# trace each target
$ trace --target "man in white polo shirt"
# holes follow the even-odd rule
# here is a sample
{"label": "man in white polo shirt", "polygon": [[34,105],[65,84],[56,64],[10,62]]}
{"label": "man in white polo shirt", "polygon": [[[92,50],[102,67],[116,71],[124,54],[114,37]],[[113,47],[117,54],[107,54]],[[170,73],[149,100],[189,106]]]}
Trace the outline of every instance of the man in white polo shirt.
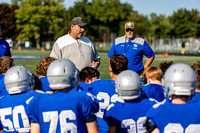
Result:
{"label": "man in white polo shirt", "polygon": [[91,66],[95,68],[96,68],[99,66],[100,62],[100,57],[96,49],[91,40],[90,41],[87,37],[83,36],[84,31],[87,24],[81,17],[75,17],[71,22],[71,29],[69,33],[57,39],[56,42],[55,42],[52,50],[50,56],[56,58],[66,58],[72,61],[80,71],[85,67],[87,66]]}

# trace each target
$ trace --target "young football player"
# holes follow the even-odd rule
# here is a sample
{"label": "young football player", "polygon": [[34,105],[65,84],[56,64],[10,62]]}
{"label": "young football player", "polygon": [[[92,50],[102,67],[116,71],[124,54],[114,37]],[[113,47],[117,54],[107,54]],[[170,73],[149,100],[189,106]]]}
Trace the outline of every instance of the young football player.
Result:
{"label": "young football player", "polygon": [[37,92],[33,91],[29,91],[33,89],[34,83],[34,78],[33,76],[25,67],[21,66],[14,66],[8,70],[5,75],[5,79],[4,80],[7,91],[10,95],[4,95],[4,96],[0,98],[0,111],[1,125],[3,128],[4,132],[22,132],[26,133],[30,132],[30,120],[27,115],[27,111],[26,109],[27,105],[32,98],[37,95]]}
{"label": "young football player", "polygon": [[78,91],[84,91],[88,92],[88,88],[90,83],[97,79],[99,79],[100,74],[98,70],[91,67],[88,67],[88,66],[84,68],[80,71],[79,75],[80,81],[78,89]]}
{"label": "young football player", "polygon": [[146,97],[155,99],[159,102],[163,101],[165,99],[163,89],[161,82],[161,79],[163,74],[160,68],[156,66],[151,66],[144,70],[143,74],[142,75],[143,78],[146,83],[147,84],[142,85],[142,90],[144,94]]}
{"label": "young football player", "polygon": [[54,132],[58,132],[62,133],[66,132],[89,133],[97,133],[98,131],[97,125],[96,118],[94,114],[98,111],[98,106],[94,102],[92,98],[88,96],[85,92],[79,92],[73,89],[77,84],[78,80],[78,72],[74,64],[70,60],[66,59],[55,59],[49,66],[47,72],[47,77],[51,88],[57,90],[52,94],[40,94],[38,97],[31,100],[28,107],[29,113],[31,120],[31,132],[33,133]]}
{"label": "young football player", "polygon": [[150,109],[147,113],[148,120],[146,124],[147,125],[147,129],[149,132],[158,133],[163,133],[168,132],[172,133],[177,132],[199,132],[200,126],[200,114],[199,116],[200,108],[200,102],[191,103],[187,103],[189,98],[193,95],[196,88],[196,76],[194,71],[189,65],[181,63],[177,63],[170,66],[165,73],[163,78],[162,80],[162,84],[165,91],[166,89],[168,101],[167,101],[163,104],[161,104],[158,106]]}
{"label": "young football player", "polygon": [[4,57],[0,57],[0,97],[4,95],[7,95],[8,93],[5,86],[4,81],[5,74],[8,70],[10,68],[13,66],[15,66],[15,64],[13,58],[12,58],[8,56],[2,56]]}
{"label": "young football player", "polygon": [[49,83],[47,79],[46,72],[47,74],[47,69],[50,63],[55,60],[53,57],[43,57],[42,59],[36,67],[35,70],[37,74],[38,75],[40,80],[41,80],[42,84],[42,91],[49,93],[53,93],[54,90],[49,87]]}
{"label": "young football player", "polygon": [[196,74],[197,80],[197,84],[196,82],[197,86],[195,90],[195,94],[191,99],[189,102],[193,102],[198,101],[200,100],[200,63],[198,60],[198,62],[193,64],[192,67],[194,70]]}
{"label": "young football player", "polygon": [[165,62],[161,62],[159,65],[159,68],[162,70],[163,74],[164,74],[168,67],[169,67],[173,64],[175,63],[172,61],[163,61]]}
{"label": "young football player", "polygon": [[119,98],[115,91],[115,81],[117,77],[118,74],[124,70],[127,70],[127,66],[128,62],[127,58],[123,55],[116,54],[111,57],[109,61],[109,67],[111,78],[111,80],[101,79],[93,81],[90,85],[89,92],[95,96],[99,105],[99,111],[96,113],[98,125],[99,130],[101,133],[108,132],[108,126],[106,122],[106,121],[103,120],[103,117],[104,111],[108,105],[112,102],[115,102],[122,99]]}
{"label": "young football player", "polygon": [[111,133],[117,133],[117,131],[120,131],[120,133],[124,133],[131,132],[135,133],[146,132],[145,124],[146,120],[147,119],[145,115],[149,108],[151,108],[156,102],[155,100],[151,100],[146,98],[142,98],[141,94],[142,88],[140,76],[135,72],[130,70],[126,70],[122,72],[121,72],[117,77],[115,85],[117,94],[126,102],[118,102],[110,104],[107,109],[104,113],[104,119],[107,123],[109,125],[109,129],[108,132]]}

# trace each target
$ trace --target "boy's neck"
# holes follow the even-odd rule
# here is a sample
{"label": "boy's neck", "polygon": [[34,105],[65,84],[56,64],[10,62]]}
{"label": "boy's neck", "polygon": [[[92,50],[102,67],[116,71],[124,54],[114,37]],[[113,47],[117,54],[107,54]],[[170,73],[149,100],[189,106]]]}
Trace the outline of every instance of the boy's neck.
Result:
{"label": "boy's neck", "polygon": [[149,80],[148,83],[157,84],[162,85],[161,81],[155,80]]}

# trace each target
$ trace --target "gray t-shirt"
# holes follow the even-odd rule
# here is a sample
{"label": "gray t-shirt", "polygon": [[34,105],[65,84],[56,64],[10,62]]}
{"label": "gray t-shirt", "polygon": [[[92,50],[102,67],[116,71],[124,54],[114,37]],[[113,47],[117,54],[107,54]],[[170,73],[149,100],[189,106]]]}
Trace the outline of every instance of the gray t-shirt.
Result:
{"label": "gray t-shirt", "polygon": [[66,58],[72,61],[76,66],[79,70],[80,72],[84,67],[89,66],[90,63],[92,63],[92,61],[100,61],[100,57],[95,47],[92,43],[87,37],[83,36],[79,39],[77,40],[73,38],[68,34],[57,39],[56,42],[55,42],[52,50],[50,56],[56,58]]}

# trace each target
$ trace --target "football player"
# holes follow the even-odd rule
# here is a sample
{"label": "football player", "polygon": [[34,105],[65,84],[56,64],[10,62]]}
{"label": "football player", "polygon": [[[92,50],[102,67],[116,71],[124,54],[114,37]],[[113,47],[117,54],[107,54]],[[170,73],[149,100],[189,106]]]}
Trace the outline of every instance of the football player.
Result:
{"label": "football player", "polygon": [[32,121],[31,122],[31,133],[50,132],[62,132],[60,133],[68,132],[87,133],[85,132],[93,133],[97,133],[98,131],[96,119],[94,113],[98,111],[98,106],[94,102],[92,98],[88,96],[85,92],[79,92],[72,88],[77,87],[78,79],[78,72],[74,64],[70,60],[66,59],[55,59],[49,66],[47,70],[47,77],[51,88],[57,90],[52,94],[42,94],[30,101],[28,108],[30,117]]}
{"label": "football player", "polygon": [[97,79],[99,79],[100,74],[98,70],[94,68],[90,67],[86,66],[88,67],[83,68],[80,72],[79,75],[80,81],[79,85],[77,89],[79,90],[77,91],[84,91],[88,92],[88,88],[90,83]]}
{"label": "football player", "polygon": [[34,78],[33,76],[25,67],[21,66],[15,66],[11,68],[6,72],[4,82],[9,95],[4,95],[4,96],[0,98],[0,111],[1,125],[3,128],[4,132],[24,132],[28,133],[30,130],[30,120],[27,115],[27,111],[26,109],[27,105],[32,98],[37,95],[37,92],[33,91],[29,91],[33,89],[34,83]]}
{"label": "football player", "polygon": [[43,57],[42,59],[36,67],[35,70],[37,74],[38,75],[40,80],[42,83],[42,91],[49,93],[53,93],[55,91],[49,87],[49,83],[47,79],[46,72],[47,74],[47,69],[50,63],[55,60],[53,57]]}
{"label": "football player", "polygon": [[197,80],[197,88],[195,90],[195,94],[189,102],[195,102],[200,100],[200,62],[198,62],[194,64],[193,63],[192,67],[194,70],[196,74]]}
{"label": "football player", "polygon": [[147,132],[145,126],[146,119],[147,119],[145,115],[149,108],[151,108],[156,102],[156,100],[151,100],[146,98],[142,99],[141,93],[142,89],[141,82],[139,75],[135,72],[131,70],[125,70],[118,75],[115,85],[117,94],[126,102],[118,102],[110,104],[104,114],[104,119],[107,123],[109,125],[109,129],[108,132],[111,133],[117,133],[115,132],[119,131],[122,133],[132,132],[134,133]]}
{"label": "football player", "polygon": [[111,80],[101,79],[93,81],[90,85],[89,92],[95,96],[99,105],[99,111],[96,113],[98,125],[99,130],[101,133],[108,132],[108,126],[106,122],[106,121],[103,120],[103,117],[104,111],[108,105],[112,102],[120,101],[124,101],[123,100],[119,98],[115,91],[115,81],[119,73],[124,70],[127,70],[127,67],[128,61],[126,57],[122,55],[116,54],[111,57],[109,61],[109,67],[111,78]]}
{"label": "football player", "polygon": [[189,98],[194,95],[194,92],[196,88],[196,76],[194,71],[189,65],[181,63],[177,63],[172,65],[166,70],[166,71],[162,80],[162,84],[164,89],[166,93],[166,95],[169,100],[170,101],[167,101],[163,104],[161,104],[157,107],[151,108],[147,113],[148,120],[146,124],[147,125],[147,129],[149,132],[158,133],[171,132],[169,133],[176,132],[199,132],[200,126],[200,114],[199,116],[200,108],[200,102],[191,103],[187,103]]}
{"label": "football player", "polygon": [[5,86],[4,81],[5,74],[8,70],[10,68],[13,66],[15,66],[15,64],[13,58],[12,58],[8,56],[2,56],[4,57],[0,57],[0,97],[4,95],[7,95],[8,93]]}
{"label": "football player", "polygon": [[146,97],[155,99],[159,102],[163,101],[165,99],[163,89],[161,82],[162,75],[163,75],[162,71],[159,67],[155,66],[151,66],[144,70],[143,74],[142,75],[143,78],[146,83],[147,84],[142,85],[142,90]]}

